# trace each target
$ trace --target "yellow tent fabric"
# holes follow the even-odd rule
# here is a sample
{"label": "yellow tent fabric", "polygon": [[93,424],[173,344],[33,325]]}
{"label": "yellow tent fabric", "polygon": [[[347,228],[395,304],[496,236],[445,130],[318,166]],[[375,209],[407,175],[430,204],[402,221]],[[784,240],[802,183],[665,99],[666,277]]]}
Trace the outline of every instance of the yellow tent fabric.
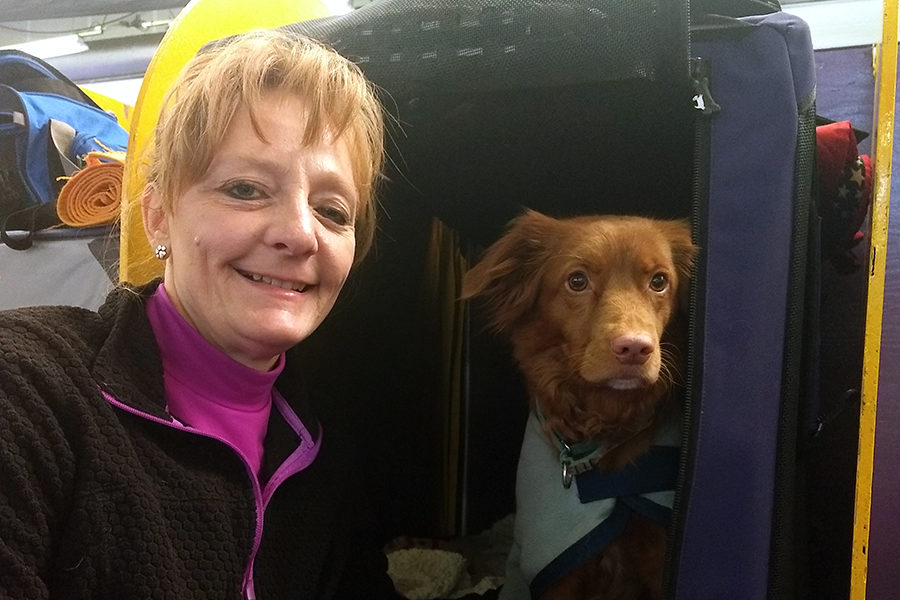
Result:
{"label": "yellow tent fabric", "polygon": [[248,2],[244,0],[192,0],[178,15],[161,42],[146,72],[131,118],[130,135],[123,181],[122,199],[119,279],[139,285],[160,274],[161,264],[153,258],[143,230],[140,207],[141,196],[145,183],[141,175],[140,160],[151,138],[166,89],[186,62],[207,42],[253,29],[275,27],[333,14],[320,0],[267,0],[263,2]]}
{"label": "yellow tent fabric", "polygon": [[126,130],[130,130],[130,121],[133,107],[115,99],[90,89],[82,86],[82,90],[103,109],[115,115],[119,124]]}

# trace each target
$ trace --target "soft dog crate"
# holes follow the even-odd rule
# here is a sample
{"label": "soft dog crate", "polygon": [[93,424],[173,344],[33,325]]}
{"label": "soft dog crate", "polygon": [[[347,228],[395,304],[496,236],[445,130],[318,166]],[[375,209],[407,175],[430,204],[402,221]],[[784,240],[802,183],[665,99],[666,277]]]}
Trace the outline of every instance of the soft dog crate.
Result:
{"label": "soft dog crate", "polygon": [[379,88],[395,121],[389,131],[390,163],[382,195],[381,225],[373,257],[360,269],[322,331],[300,347],[315,381],[325,381],[329,395],[320,408],[356,422],[374,497],[381,502],[386,534],[443,536],[479,531],[512,510],[515,468],[528,402],[508,353],[456,299],[465,262],[499,235],[507,221],[527,207],[558,216],[585,213],[635,213],[663,217],[690,217],[701,252],[693,284],[682,459],[669,554],[667,597],[680,600],[802,598],[814,568],[807,564],[802,448],[822,398],[833,393],[817,386],[818,219],[812,202],[815,137],[815,76],[809,32],[804,23],[764,3],[709,3],[702,7],[659,0],[586,0],[581,2],[380,0],[349,15],[294,24],[288,28],[327,40],[358,62]]}

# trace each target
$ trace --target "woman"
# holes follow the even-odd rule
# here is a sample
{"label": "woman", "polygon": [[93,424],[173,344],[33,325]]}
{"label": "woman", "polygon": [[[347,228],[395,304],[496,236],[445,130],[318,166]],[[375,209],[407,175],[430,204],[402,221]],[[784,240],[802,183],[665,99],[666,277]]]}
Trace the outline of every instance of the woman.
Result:
{"label": "woman", "polygon": [[189,63],[170,91],[159,119],[142,206],[146,234],[157,258],[165,262],[163,281],[114,290],[97,313],[69,307],[40,307],[0,313],[0,417],[5,425],[0,442],[0,598],[393,598],[385,560],[368,522],[343,439],[320,425],[306,407],[302,386],[281,374],[286,350],[308,336],[328,314],[352,266],[364,257],[373,236],[373,188],[383,160],[381,109],[372,91],[356,67],[319,43],[278,32],[257,32],[232,38],[203,51]]}

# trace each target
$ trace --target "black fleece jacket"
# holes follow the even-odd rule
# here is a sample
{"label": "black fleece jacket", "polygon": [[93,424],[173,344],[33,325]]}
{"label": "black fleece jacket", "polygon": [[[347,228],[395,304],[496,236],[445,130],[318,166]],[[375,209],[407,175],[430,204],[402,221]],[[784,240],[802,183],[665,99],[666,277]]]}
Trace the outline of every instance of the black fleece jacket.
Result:
{"label": "black fleece jacket", "polygon": [[[0,312],[0,599],[239,599],[256,531],[256,504],[248,473],[237,453],[219,441],[168,426],[141,415],[167,420],[159,352],[143,306],[157,282],[139,289],[116,288],[97,313],[73,307],[39,307]],[[257,599],[372,599],[396,597],[386,573],[386,561],[374,535],[348,441],[341,436],[339,423],[325,425],[321,452],[310,467],[292,476],[277,489],[266,511],[261,543],[252,568]],[[297,443],[274,409],[265,445],[266,463],[277,464]],[[315,436],[321,429],[304,404],[303,390],[284,373],[275,385]],[[140,414],[134,414],[105,400],[102,390]]]}

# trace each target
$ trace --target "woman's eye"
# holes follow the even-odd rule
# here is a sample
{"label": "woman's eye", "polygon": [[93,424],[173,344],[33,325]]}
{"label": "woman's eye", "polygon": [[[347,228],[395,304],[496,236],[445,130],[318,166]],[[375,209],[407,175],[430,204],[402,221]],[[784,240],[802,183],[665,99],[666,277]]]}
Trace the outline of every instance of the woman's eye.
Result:
{"label": "woman's eye", "polygon": [[259,189],[253,184],[246,182],[234,182],[225,185],[222,189],[225,194],[235,199],[248,200],[259,198],[262,195]]}
{"label": "woman's eye", "polygon": [[567,277],[566,284],[569,289],[575,292],[581,292],[587,289],[589,284],[589,277],[583,272],[577,271],[572,273]]}
{"label": "woman's eye", "polygon": [[352,225],[352,219],[347,210],[340,206],[332,205],[325,205],[317,208],[316,211],[324,218],[339,226],[343,226]]}
{"label": "woman's eye", "polygon": [[650,289],[656,292],[661,292],[667,289],[669,284],[669,280],[668,276],[664,273],[658,272],[651,277],[649,284]]}

